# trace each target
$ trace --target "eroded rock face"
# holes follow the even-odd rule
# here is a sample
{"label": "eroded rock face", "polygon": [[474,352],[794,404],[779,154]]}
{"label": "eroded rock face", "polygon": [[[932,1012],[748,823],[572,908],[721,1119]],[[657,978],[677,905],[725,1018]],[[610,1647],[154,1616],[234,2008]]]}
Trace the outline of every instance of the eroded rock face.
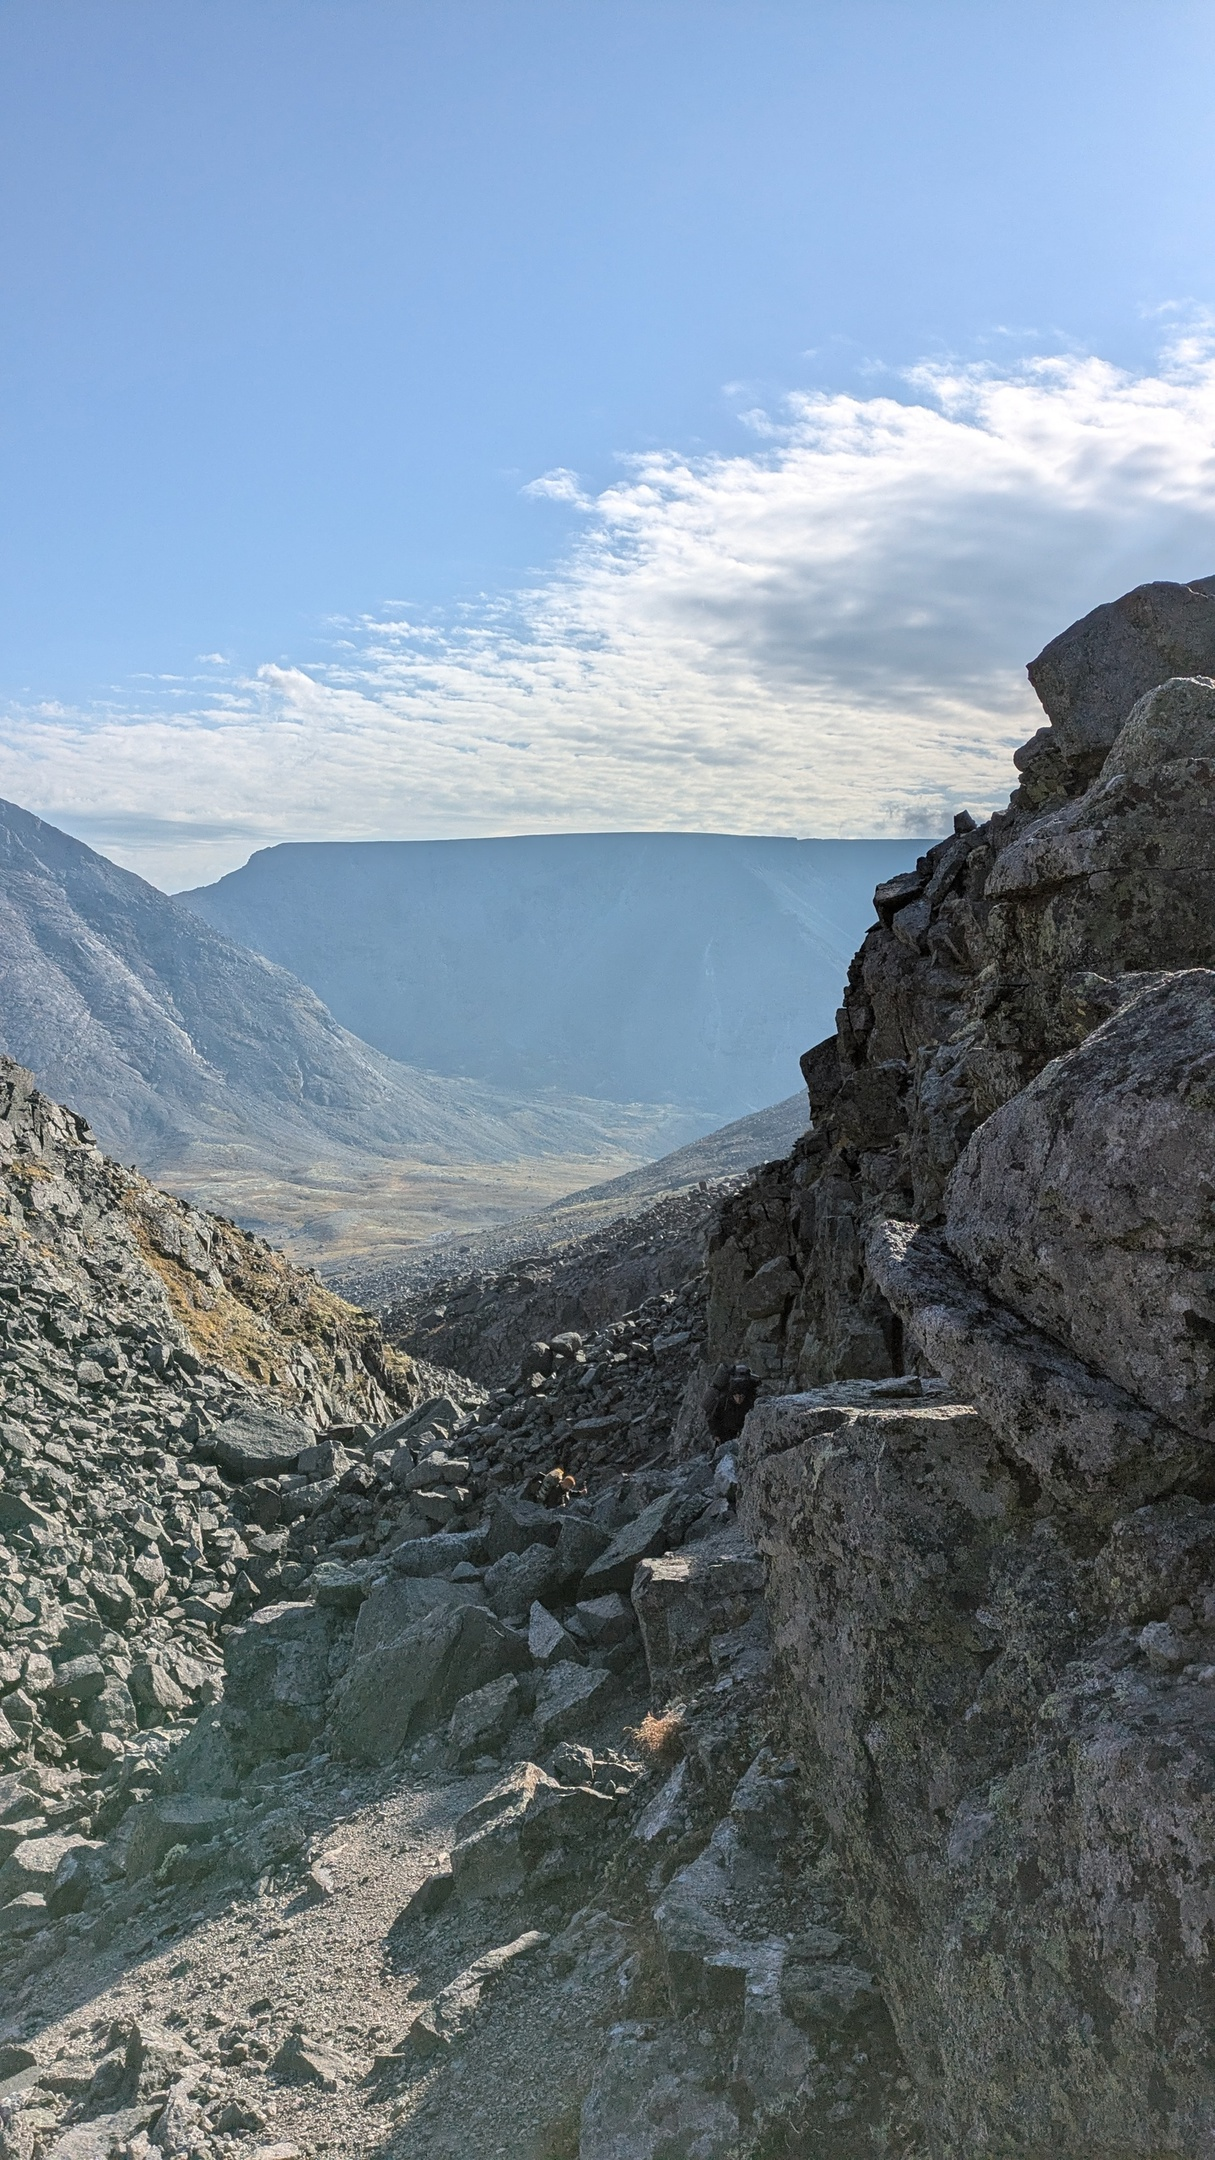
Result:
{"label": "eroded rock face", "polygon": [[945,1403],[848,1409],[808,1394],[758,1406],[747,1430],[746,1516],[770,1567],[769,1595],[787,1713],[847,1879],[849,1898],[941,2153],[1205,2155],[1215,2137],[1215,2081],[1204,2040],[1214,2015],[1206,1885],[1214,1839],[1215,1641],[1194,1608],[1174,1606],[1175,1625],[1119,1626],[1126,1612],[1159,1611],[1168,1590],[1160,1575],[1183,1556],[1176,1583],[1207,1581],[1209,1525],[1167,1501],[1120,1524],[1093,1560],[1090,1539],[1026,1493],[996,1434],[970,1407]]}
{"label": "eroded rock face", "polygon": [[769,1385],[801,1386],[901,1371],[906,1359],[901,1324],[865,1264],[865,1235],[880,1217],[939,1220],[949,1177],[976,1128],[1056,1058],[1075,1048],[1124,1001],[1127,974],[1206,968],[1215,963],[1215,853],[1209,809],[1215,771],[1215,591],[1210,579],[1192,587],[1144,587],[1064,633],[1029,670],[1053,720],[1017,758],[1026,776],[1006,809],[979,828],[963,815],[957,831],[874,896],[879,919],[852,964],[835,1035],[803,1058],[814,1128],[785,1162],[769,1166],[723,1207],[710,1247],[708,1358],[745,1357]]}
{"label": "eroded rock face", "polygon": [[947,1194],[946,1237],[950,1248],[996,1300],[1037,1325],[1184,1430],[1209,1441],[1215,1416],[1215,1091],[1215,972],[1194,970],[1156,981],[1074,1052],[1050,1066],[978,1130],[954,1172]]}

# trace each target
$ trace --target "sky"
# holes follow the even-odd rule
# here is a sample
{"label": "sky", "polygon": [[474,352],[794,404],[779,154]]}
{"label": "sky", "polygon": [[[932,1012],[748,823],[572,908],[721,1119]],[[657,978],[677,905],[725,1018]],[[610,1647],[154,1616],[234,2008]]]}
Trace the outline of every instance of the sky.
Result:
{"label": "sky", "polygon": [[173,891],[212,878],[273,841],[652,827],[801,834],[926,833],[1006,799],[1012,749],[1038,722],[1023,663],[1078,613],[1145,579],[1215,573],[1215,13],[1163,0],[412,0],[0,0],[0,790]]}

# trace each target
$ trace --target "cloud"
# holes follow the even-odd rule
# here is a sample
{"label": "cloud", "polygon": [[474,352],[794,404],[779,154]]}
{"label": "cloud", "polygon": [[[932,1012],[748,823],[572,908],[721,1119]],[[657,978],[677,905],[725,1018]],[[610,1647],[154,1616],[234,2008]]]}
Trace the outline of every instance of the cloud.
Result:
{"label": "cloud", "polygon": [[1036,360],[1013,369],[920,367],[890,395],[799,394],[757,419],[750,452],[690,459],[669,451],[627,459],[615,484],[587,500],[571,473],[548,474],[532,489],[588,506],[573,551],[532,589],[441,620],[416,620],[403,613],[346,625],[325,668],[272,665],[172,701],[68,716],[27,710],[0,732],[0,791],[63,822],[171,887],[201,880],[278,838],[373,837],[652,827],[828,835],[939,831],[959,806],[980,813],[1004,800],[1014,779],[1009,754],[1039,720],[1023,662],[1072,618],[1139,581],[1215,572],[1215,349],[1194,338],[1176,344],[1153,373],[1133,377],[1094,357]]}

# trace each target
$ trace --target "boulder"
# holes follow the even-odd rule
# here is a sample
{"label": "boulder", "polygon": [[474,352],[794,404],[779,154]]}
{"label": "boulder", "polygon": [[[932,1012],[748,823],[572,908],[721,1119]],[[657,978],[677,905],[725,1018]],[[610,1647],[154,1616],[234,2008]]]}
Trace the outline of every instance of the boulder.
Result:
{"label": "boulder", "polygon": [[547,1744],[566,1738],[594,1719],[611,1695],[614,1685],[613,1676],[601,1668],[588,1668],[562,1661],[544,1673],[538,1682],[534,1715],[537,1732]]}
{"label": "boulder", "polygon": [[463,1901],[516,1895],[533,1871],[544,1862],[546,1881],[585,1866],[613,1806],[610,1799],[587,1786],[565,1786],[532,1763],[522,1763],[458,1820],[450,1857],[456,1894]]}
{"label": "boulder", "polygon": [[548,1666],[564,1660],[581,1664],[584,1660],[584,1651],[558,1619],[541,1602],[537,1601],[532,1605],[528,1620],[528,1646],[531,1657],[537,1665]]}
{"label": "boulder", "polygon": [[159,1797],[133,1809],[126,1825],[125,1870],[128,1881],[136,1881],[154,1873],[174,1847],[208,1844],[223,1835],[236,1821],[236,1811],[230,1801],[214,1798],[188,1797]]}
{"label": "boulder", "polygon": [[520,1692],[518,1680],[513,1674],[506,1674],[461,1697],[453,1710],[447,1733],[447,1759],[450,1767],[460,1767],[480,1756],[497,1752],[517,1722],[520,1714]]}
{"label": "boulder", "polygon": [[535,1599],[544,1600],[556,1586],[557,1574],[553,1550],[547,1543],[534,1542],[521,1551],[509,1551],[487,1568],[484,1580],[485,1595],[493,1609],[503,1618],[516,1618],[526,1614]]}
{"label": "boulder", "polygon": [[498,1495],[492,1509],[485,1541],[486,1551],[491,1562],[499,1560],[507,1553],[519,1553],[535,1543],[551,1546],[557,1545],[562,1525],[562,1510],[546,1508],[518,1494]]}
{"label": "boulder", "polygon": [[571,1508],[563,1511],[554,1555],[558,1579],[563,1584],[577,1581],[600,1556],[611,1542],[610,1532],[578,1510]]}
{"label": "boulder", "polygon": [[331,1728],[334,1749],[353,1760],[384,1763],[393,1759],[412,1732],[449,1714],[457,1700],[505,1674],[526,1670],[530,1663],[526,1642],[483,1605],[438,1606],[395,1636],[354,1657],[336,1693]]}
{"label": "boulder", "polygon": [[394,2051],[394,2057],[421,2061],[450,2049],[468,2031],[479,2008],[485,1989],[510,1965],[549,1944],[548,1934],[532,1929],[512,1941],[482,1955],[443,1988],[435,1998],[417,2013]]}
{"label": "boulder", "polygon": [[640,1562],[632,1588],[632,1604],[640,1629],[655,1702],[663,1702],[681,1693],[692,1692],[712,1676],[711,1646],[714,1638],[743,1625],[763,1602],[763,1566],[736,1530]]}
{"label": "boulder", "polygon": [[[1215,1184],[1215,1123],[1210,1106],[1215,1077],[1215,971],[1193,970],[1164,977],[1143,990],[1068,1056],[1057,1060],[980,1126],[952,1174],[946,1201],[946,1243],[994,1300],[1066,1346],[1081,1360],[1186,1432],[1209,1442],[1215,1430],[1215,1226],[1210,1197]],[[1215,758],[1215,683],[1210,686],[1211,754]]]}
{"label": "boulder", "polygon": [[612,1591],[628,1593],[639,1562],[666,1548],[667,1527],[680,1502],[678,1492],[670,1491],[661,1494],[618,1532],[604,1551],[587,1569],[582,1579],[582,1592],[585,1597],[593,1598]]}
{"label": "boulder", "polygon": [[241,1752],[254,1755],[296,1752],[306,1748],[323,1723],[330,1686],[329,1662],[342,1616],[307,1603],[285,1602],[262,1608],[226,1639],[225,1719]]}
{"label": "boulder", "polygon": [[392,1549],[388,1556],[390,1566],[401,1575],[423,1577],[447,1574],[462,1561],[474,1561],[484,1544],[479,1531],[448,1533],[440,1532],[432,1536],[406,1539]]}
{"label": "boulder", "polygon": [[315,1429],[277,1411],[251,1407],[220,1423],[211,1437],[210,1450],[221,1467],[238,1480],[265,1478],[296,1469],[301,1450],[314,1446]]}

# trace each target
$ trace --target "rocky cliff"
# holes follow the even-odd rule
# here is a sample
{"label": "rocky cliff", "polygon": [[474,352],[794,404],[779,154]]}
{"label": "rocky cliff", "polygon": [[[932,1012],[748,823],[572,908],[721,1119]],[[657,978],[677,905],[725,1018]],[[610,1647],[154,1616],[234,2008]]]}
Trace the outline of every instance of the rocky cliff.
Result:
{"label": "rocky cliff", "polygon": [[745,1518],[766,1566],[783,1716],[841,1866],[846,1910],[874,1966],[935,2155],[1200,2156],[1215,2150],[1210,1882],[1215,1853],[1211,1768],[1215,1721],[1215,1252],[1210,1221],[1215,1169],[1215,589],[1144,587],[1064,633],[1029,670],[1051,720],[1017,760],[1024,777],[1006,813],[962,831],[876,899],[880,918],[853,966],[836,1037],[805,1059],[815,1125],[810,1138],[726,1206],[711,1263],[713,1346],[752,1353],[773,1390],[748,1419],[741,1466]]}

